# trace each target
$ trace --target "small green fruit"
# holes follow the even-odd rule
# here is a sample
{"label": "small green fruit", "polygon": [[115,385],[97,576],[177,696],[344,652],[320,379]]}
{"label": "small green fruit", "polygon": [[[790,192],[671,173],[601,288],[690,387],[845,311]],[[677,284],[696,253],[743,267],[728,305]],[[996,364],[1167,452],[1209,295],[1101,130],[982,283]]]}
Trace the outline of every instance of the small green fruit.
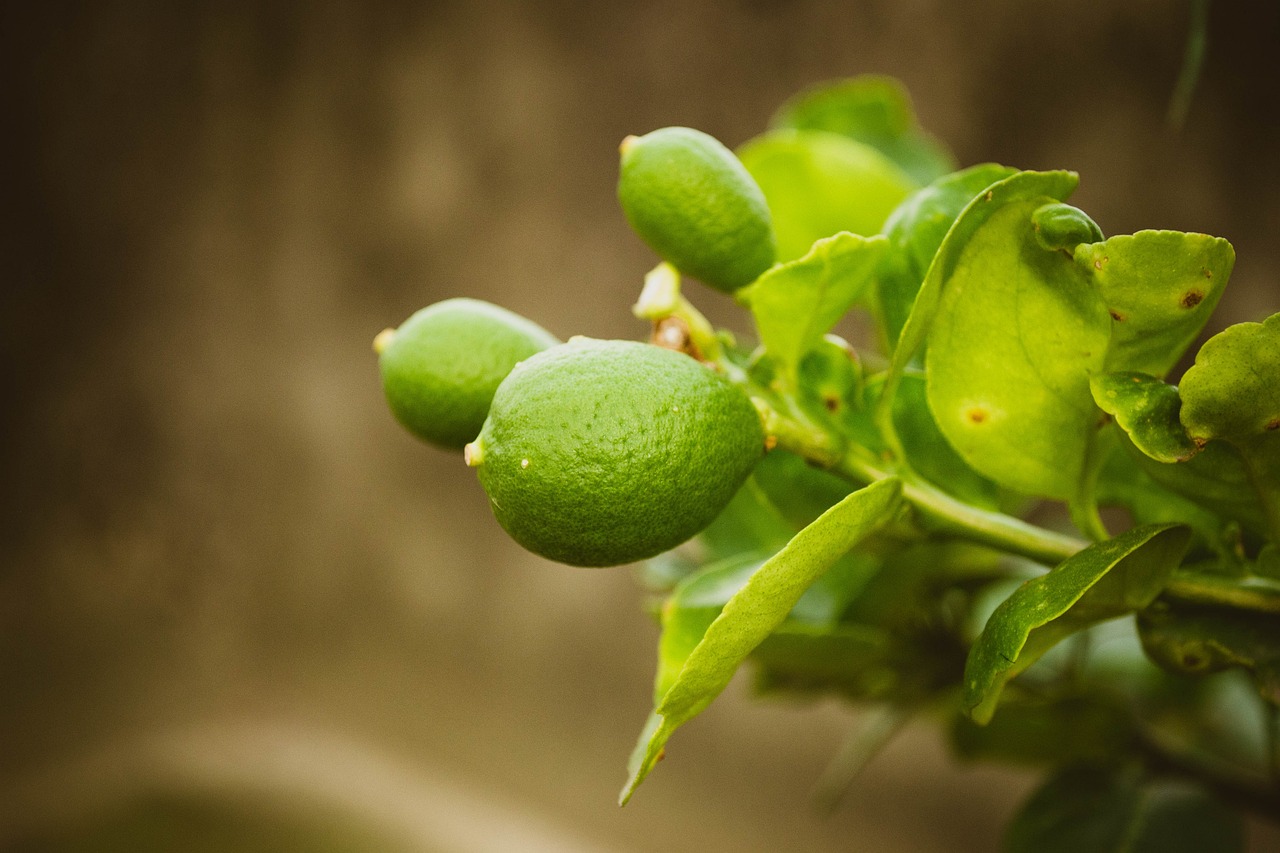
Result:
{"label": "small green fruit", "polygon": [[693,129],[670,126],[639,137],[629,137],[622,143],[618,198],[631,227],[660,256],[682,272],[729,294],[754,280],[775,261],[775,246],[770,212],[761,189],[734,154],[713,137]]}
{"label": "small green fruit", "polygon": [[393,414],[411,432],[430,443],[450,449],[460,449],[479,433],[498,385],[519,362],[560,342],[552,335],[528,319],[478,299],[456,298],[437,303],[415,313],[397,329],[382,332],[375,341],[385,394]]}
{"label": "small green fruit", "polygon": [[522,547],[553,560],[580,566],[610,566],[640,560],[672,548],[702,530],[723,510],[763,453],[764,437],[757,409],[741,389],[687,355],[641,343],[577,338],[522,362],[499,387],[481,434],[466,450],[502,526]]}

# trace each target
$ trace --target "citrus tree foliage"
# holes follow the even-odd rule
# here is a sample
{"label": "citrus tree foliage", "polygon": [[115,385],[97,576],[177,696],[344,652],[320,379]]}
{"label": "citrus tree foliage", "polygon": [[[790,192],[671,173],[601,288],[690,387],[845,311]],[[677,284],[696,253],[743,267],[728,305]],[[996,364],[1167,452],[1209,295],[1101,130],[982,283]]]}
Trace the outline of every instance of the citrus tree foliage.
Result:
{"label": "citrus tree foliage", "polygon": [[[918,715],[943,721],[958,757],[1039,767],[1047,779],[1009,825],[1006,850],[1242,850],[1242,813],[1280,817],[1280,315],[1219,330],[1193,353],[1232,274],[1234,249],[1220,237],[1155,229],[1111,236],[1069,201],[1081,178],[1072,171],[1030,171],[989,163],[962,168],[918,123],[904,89],[892,79],[868,76],[815,87],[784,104],[765,131],[733,152],[702,132],[669,127],[623,141],[619,199],[628,220],[658,257],[633,312],[653,327],[649,345],[550,339],[518,318],[487,310],[423,334],[420,319],[379,337],[384,384],[394,411],[421,438],[456,447],[460,424],[471,435],[466,451],[503,526],[526,547],[563,562],[602,566],[652,557],[637,569],[661,632],[652,705],[630,761],[621,801],[630,799],[668,751],[678,761],[678,730],[707,709],[743,667],[760,693],[831,694],[876,711],[860,755]],[[730,294],[755,321],[753,341],[714,329],[683,292],[683,275]],[[834,333],[851,313],[875,329],[876,345],[860,352]]]}

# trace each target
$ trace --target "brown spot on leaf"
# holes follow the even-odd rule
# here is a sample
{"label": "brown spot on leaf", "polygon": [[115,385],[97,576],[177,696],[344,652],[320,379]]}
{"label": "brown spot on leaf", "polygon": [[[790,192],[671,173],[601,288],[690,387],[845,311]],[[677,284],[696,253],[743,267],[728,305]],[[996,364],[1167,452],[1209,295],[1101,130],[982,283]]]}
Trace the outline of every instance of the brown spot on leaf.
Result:
{"label": "brown spot on leaf", "polygon": [[989,202],[993,200],[993,192],[989,190],[985,193],[984,197],[984,201]]}
{"label": "brown spot on leaf", "polygon": [[771,451],[776,448],[778,444],[778,440],[776,435],[766,435],[764,445],[766,452]]}
{"label": "brown spot on leaf", "polygon": [[970,408],[965,412],[965,416],[970,423],[975,424],[982,424],[987,420],[988,416],[987,410],[981,407],[976,406]]}
{"label": "brown spot on leaf", "polygon": [[1183,657],[1182,662],[1183,666],[1192,670],[1201,668],[1204,664],[1203,658],[1193,653],[1186,653]]}
{"label": "brown spot on leaf", "polygon": [[1114,321],[1119,322],[1123,322],[1127,319],[1125,315],[1118,311],[1113,309],[1109,311],[1110,315]]}
{"label": "brown spot on leaf", "polygon": [[835,412],[839,410],[840,406],[840,401],[835,395],[828,395],[823,398],[824,407],[830,412]]}
{"label": "brown spot on leaf", "polygon": [[1212,279],[1213,275],[1211,269],[1205,268],[1201,271],[1206,279]]}
{"label": "brown spot on leaf", "polygon": [[1198,290],[1193,289],[1188,291],[1181,300],[1181,304],[1183,308],[1189,309],[1193,308],[1201,302],[1204,297],[1204,293]]}
{"label": "brown spot on leaf", "polygon": [[1097,270],[1102,270],[1103,266],[1110,260],[1105,256],[1094,260],[1093,267]]}
{"label": "brown spot on leaf", "polygon": [[1264,428],[1268,431],[1274,431],[1280,429],[1280,416],[1277,416],[1268,422]]}

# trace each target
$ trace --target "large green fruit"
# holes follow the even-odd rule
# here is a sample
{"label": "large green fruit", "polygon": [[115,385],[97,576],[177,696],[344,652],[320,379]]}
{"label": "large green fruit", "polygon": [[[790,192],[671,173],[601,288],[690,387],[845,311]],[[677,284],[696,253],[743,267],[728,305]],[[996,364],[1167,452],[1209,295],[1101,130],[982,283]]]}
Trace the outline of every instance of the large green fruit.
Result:
{"label": "large green fruit", "polygon": [[686,274],[728,294],[753,281],[775,261],[775,247],[771,217],[763,192],[735,155],[713,137],[691,128],[667,127],[639,137],[629,137],[622,143],[618,199],[631,226],[658,255]]}
{"label": "large green fruit", "polygon": [[522,362],[500,386],[479,438],[467,448],[468,463],[475,466],[498,521],[521,546],[550,559],[583,567],[615,565],[647,558],[682,543],[707,526],[729,501],[762,455],[764,438],[758,412],[743,390],[687,355],[641,343],[577,338]]}
{"label": "large green fruit", "polygon": [[496,390],[508,373],[522,360],[559,343],[557,339],[532,321],[490,303],[457,297],[429,306],[415,313],[397,329],[383,332],[375,342],[385,394],[393,414],[409,431],[434,445],[459,450],[479,433]]}

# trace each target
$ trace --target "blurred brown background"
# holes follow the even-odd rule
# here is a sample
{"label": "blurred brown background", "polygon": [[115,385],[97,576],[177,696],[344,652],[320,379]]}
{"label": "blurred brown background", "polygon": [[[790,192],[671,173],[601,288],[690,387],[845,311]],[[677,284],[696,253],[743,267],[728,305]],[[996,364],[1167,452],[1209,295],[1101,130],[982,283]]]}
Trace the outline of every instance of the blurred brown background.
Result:
{"label": "blurred brown background", "polygon": [[[394,424],[381,399],[370,339],[423,305],[462,293],[503,303],[563,335],[642,336],[627,309],[653,259],[626,227],[613,198],[618,140],[665,124],[692,124],[735,146],[760,130],[782,98],[814,81],[869,71],[898,75],[912,89],[922,120],[968,164],[982,160],[1083,173],[1076,200],[1111,235],[1151,226],[1206,231],[1232,239],[1240,259],[1214,328],[1280,311],[1280,12],[1272,2],[1214,4],[1205,73],[1181,132],[1163,123],[1184,47],[1189,8],[1176,0],[949,3],[931,0],[590,3],[584,1],[354,4],[6,4],[0,28],[6,114],[0,332],[3,432],[0,444],[0,850],[198,849],[248,849],[736,851],[990,850],[1029,778],[950,764],[934,728],[916,727],[877,760],[830,819],[809,811],[806,792],[856,717],[838,705],[749,704],[742,683],[674,741],[664,764],[625,811],[613,805],[627,754],[647,710],[656,636],[626,571],[580,571],[539,561],[505,539],[461,459],[417,444]],[[694,296],[727,318],[725,300]]]}

